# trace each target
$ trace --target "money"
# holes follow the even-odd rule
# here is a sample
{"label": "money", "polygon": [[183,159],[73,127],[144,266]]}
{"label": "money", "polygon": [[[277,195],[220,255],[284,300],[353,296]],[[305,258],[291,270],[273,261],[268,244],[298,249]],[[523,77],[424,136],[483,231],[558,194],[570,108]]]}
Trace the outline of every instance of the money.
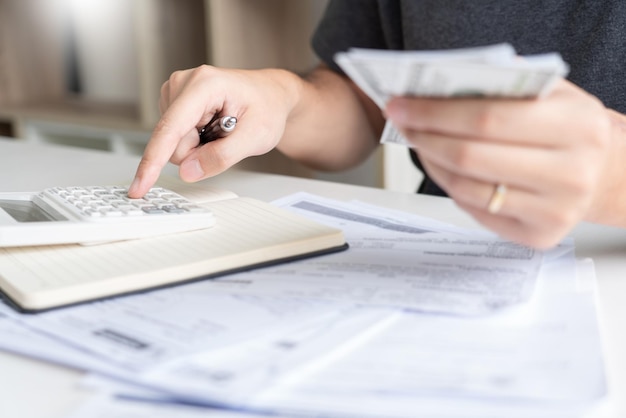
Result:
{"label": "money", "polygon": [[[475,48],[429,51],[399,51],[355,48],[335,54],[335,60],[345,73],[383,110],[390,97],[398,96],[433,97],[437,98],[456,97],[493,97],[526,99],[543,97],[548,94],[558,80],[567,75],[569,68],[558,53],[553,53],[525,56],[519,56],[510,44],[498,44],[490,46]],[[409,144],[398,130],[388,121],[381,137],[381,143]]]}

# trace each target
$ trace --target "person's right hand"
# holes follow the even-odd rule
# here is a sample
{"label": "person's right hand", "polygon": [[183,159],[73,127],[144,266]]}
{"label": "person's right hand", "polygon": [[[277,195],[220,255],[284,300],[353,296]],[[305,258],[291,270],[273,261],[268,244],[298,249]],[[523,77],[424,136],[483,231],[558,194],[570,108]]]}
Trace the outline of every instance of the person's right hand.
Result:
{"label": "person's right hand", "polygon": [[[193,69],[176,72],[162,85],[160,103],[161,117],[146,147],[129,191],[130,197],[141,197],[155,184],[161,171],[168,161],[180,166],[179,175],[184,181],[193,182],[218,174],[247,157],[267,153],[276,146],[283,134],[287,119],[297,100],[298,76],[287,71],[274,69],[262,70],[243,70],[223,69],[204,65]],[[216,113],[222,115],[235,116],[238,120],[236,129],[227,136],[200,146],[198,131],[208,123]]]}

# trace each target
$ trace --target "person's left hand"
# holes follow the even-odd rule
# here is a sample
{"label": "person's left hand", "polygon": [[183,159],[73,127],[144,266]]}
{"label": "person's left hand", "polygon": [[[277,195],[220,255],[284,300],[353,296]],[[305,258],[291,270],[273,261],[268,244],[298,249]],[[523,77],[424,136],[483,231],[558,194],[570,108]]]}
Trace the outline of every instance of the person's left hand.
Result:
{"label": "person's left hand", "polygon": [[[434,181],[461,207],[481,223],[503,237],[532,247],[547,248],[556,245],[576,224],[587,216],[599,190],[611,142],[611,124],[608,110],[594,97],[567,81],[561,81],[547,97],[536,100],[482,99],[446,99],[394,98],[387,104],[386,115],[403,133],[418,153],[425,169]],[[504,185],[506,190],[500,202],[492,202],[497,185]]]}

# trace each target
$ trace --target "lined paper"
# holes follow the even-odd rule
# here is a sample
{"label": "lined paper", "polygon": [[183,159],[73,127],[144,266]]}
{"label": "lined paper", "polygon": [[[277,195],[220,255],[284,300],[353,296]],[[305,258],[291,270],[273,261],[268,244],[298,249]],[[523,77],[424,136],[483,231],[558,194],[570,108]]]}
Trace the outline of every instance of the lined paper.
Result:
{"label": "lined paper", "polygon": [[62,304],[164,285],[193,278],[342,245],[344,241],[341,231],[315,222],[260,201],[248,198],[236,198],[203,204],[215,212],[217,224],[209,229],[144,239],[90,246],[72,245],[11,248],[0,251],[0,284],[6,293],[25,304]]}

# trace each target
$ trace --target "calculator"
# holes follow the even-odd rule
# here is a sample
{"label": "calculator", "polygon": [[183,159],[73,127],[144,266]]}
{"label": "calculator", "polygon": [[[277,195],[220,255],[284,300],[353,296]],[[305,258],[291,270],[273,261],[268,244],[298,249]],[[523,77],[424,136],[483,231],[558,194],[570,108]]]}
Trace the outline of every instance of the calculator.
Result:
{"label": "calculator", "polygon": [[142,198],[136,199],[128,197],[128,188],[124,186],[97,186],[77,187],[52,187],[36,193],[24,192],[14,192],[0,193],[0,247],[80,243],[89,244],[134,239],[209,228],[215,224],[215,217],[211,210],[201,206],[170,190],[155,186]]}

